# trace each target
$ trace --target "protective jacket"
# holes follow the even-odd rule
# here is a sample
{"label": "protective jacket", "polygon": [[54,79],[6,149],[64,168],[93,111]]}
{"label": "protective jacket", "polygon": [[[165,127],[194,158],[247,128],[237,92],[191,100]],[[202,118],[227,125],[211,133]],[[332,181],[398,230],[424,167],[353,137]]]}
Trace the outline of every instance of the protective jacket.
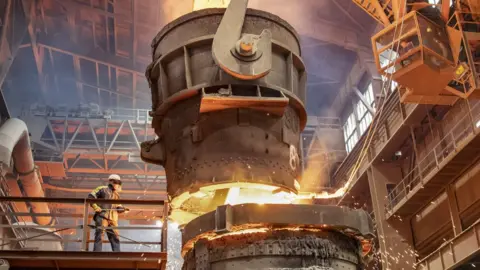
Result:
{"label": "protective jacket", "polygon": [[[121,204],[103,203],[92,203],[91,206],[94,210],[102,209],[101,214],[105,217],[113,222],[116,227],[118,218],[118,213],[122,213],[126,210]],[[115,191],[111,185],[106,186],[100,186],[94,189],[88,196],[88,198],[102,199],[111,200],[116,200],[120,199],[119,193]]]}

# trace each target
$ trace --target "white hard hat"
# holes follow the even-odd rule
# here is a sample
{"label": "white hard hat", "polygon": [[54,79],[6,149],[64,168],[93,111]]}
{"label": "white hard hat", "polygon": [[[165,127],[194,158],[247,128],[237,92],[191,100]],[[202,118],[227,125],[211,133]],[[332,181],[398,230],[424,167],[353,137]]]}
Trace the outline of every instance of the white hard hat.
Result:
{"label": "white hard hat", "polygon": [[121,180],[120,176],[117,174],[112,174],[107,178],[110,180]]}

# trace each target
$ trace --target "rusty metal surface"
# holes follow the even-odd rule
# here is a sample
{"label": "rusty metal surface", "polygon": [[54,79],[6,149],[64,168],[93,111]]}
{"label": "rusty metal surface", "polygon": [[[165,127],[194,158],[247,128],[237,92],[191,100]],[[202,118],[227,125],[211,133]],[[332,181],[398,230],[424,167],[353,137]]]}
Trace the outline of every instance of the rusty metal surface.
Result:
{"label": "rusty metal surface", "polygon": [[227,269],[232,270],[239,269],[330,269],[357,270],[362,263],[358,252],[359,246],[353,239],[339,233],[325,232],[312,233],[306,234],[300,231],[277,231],[264,234],[254,234],[230,236],[211,241],[200,241],[186,254],[183,269],[187,270],[200,269]]}
{"label": "rusty metal surface", "polygon": [[[287,109],[284,117],[272,116],[267,113],[246,109],[234,109],[224,110],[212,113],[199,114],[197,110],[201,99],[197,98],[187,100],[170,110],[164,123],[165,147],[167,154],[165,165],[168,184],[167,189],[169,194],[174,197],[186,191],[193,191],[203,186],[225,182],[250,182],[270,184],[289,189],[295,191],[294,182],[300,172],[300,165],[293,169],[290,165],[290,144],[299,149],[300,131],[298,127],[298,117],[291,108]],[[181,136],[187,131],[187,136]]]}
{"label": "rusty metal surface", "polygon": [[281,228],[292,228],[296,227],[301,228],[316,228],[327,229],[344,232],[351,235],[370,238],[374,236],[373,222],[366,211],[335,206],[317,205],[299,205],[269,204],[265,205],[251,204],[241,204],[236,206],[226,205],[218,207],[216,211],[210,212],[195,219],[186,225],[182,232],[182,241],[184,245],[184,250],[191,248],[194,242],[202,238],[208,238],[215,237],[218,230],[222,233],[229,232],[234,232],[239,230],[270,227]]}
{"label": "rusty metal surface", "polygon": [[[154,110],[158,109],[160,103],[165,102],[168,98],[182,90],[200,86],[233,84],[242,82],[222,71],[215,63],[212,53],[212,46],[215,34],[220,23],[225,9],[207,9],[188,14],[172,22],[161,31],[154,42],[152,64],[148,67],[146,75],[150,82]],[[300,57],[300,50],[299,39],[291,27],[286,22],[275,16],[266,12],[254,10],[247,10],[244,23],[243,34],[260,35],[263,30],[271,31],[272,47],[272,69],[266,77],[247,83],[253,85],[276,86],[299,97],[303,103],[305,95],[305,67]],[[292,54],[292,62],[287,61],[290,53]]]}
{"label": "rusty metal surface", "polygon": [[[225,12],[226,8],[212,8],[210,9],[203,9],[189,13],[167,24],[157,35],[152,41],[153,59],[157,59],[163,54],[176,48],[187,41],[203,35],[214,35],[222,17]],[[287,22],[281,18],[273,14],[264,11],[247,8],[246,17],[257,18],[253,20],[246,20],[244,25],[243,32],[260,35],[263,28],[269,28],[264,26],[274,24],[278,26],[272,38],[280,41],[285,40],[284,44],[291,49],[297,54],[301,54],[300,42],[300,38],[296,30]],[[183,29],[181,35],[175,34],[172,30],[183,24],[189,24],[188,28]],[[183,42],[175,43],[179,39],[183,40]],[[202,18],[201,22],[197,18]],[[287,33],[283,32],[287,29]],[[189,28],[193,31],[188,31]],[[175,37],[173,40],[171,36]]]}
{"label": "rusty metal surface", "polygon": [[[301,172],[302,158],[300,154],[300,134],[306,123],[306,113],[304,108],[306,73],[300,54],[299,39],[292,27],[278,17],[263,11],[247,10],[241,34],[260,35],[264,29],[271,32],[272,45],[270,51],[262,54],[271,54],[272,68],[268,74],[260,79],[245,81],[228,74],[215,63],[212,53],[212,46],[217,29],[226,9],[207,9],[188,14],[167,25],[157,36],[153,42],[153,61],[146,73],[152,91],[153,117],[152,124],[159,138],[155,141],[142,143],[142,157],[143,161],[165,166],[169,196],[173,199],[183,194],[193,193],[206,186],[214,184],[243,182],[268,184],[295,193],[297,189],[296,180]],[[248,66],[248,61],[240,63]]]}
{"label": "rusty metal surface", "polygon": [[185,262],[183,269],[322,269],[361,269],[363,263],[361,239],[373,238],[373,225],[372,221],[366,212],[342,207],[317,205],[269,205],[246,204],[234,206],[225,205],[188,223],[182,230],[183,251]]}

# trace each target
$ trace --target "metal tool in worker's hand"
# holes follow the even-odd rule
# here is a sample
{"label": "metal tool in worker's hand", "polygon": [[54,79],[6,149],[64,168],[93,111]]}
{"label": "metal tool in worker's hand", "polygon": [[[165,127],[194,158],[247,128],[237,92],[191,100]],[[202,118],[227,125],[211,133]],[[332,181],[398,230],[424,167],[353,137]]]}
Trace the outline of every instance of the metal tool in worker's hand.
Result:
{"label": "metal tool in worker's hand", "polygon": [[[103,209],[99,209],[102,210],[98,212],[101,212],[108,211],[112,210],[119,211],[119,208],[105,208]],[[146,209],[138,208],[140,209],[135,208],[134,210],[141,211],[147,211],[152,209],[150,208],[144,208]],[[124,211],[125,213],[130,211],[132,209],[127,208],[124,208]]]}
{"label": "metal tool in worker's hand", "polygon": [[[130,238],[123,236],[118,233],[115,233],[108,230],[106,230],[106,232],[112,234],[112,233],[121,238],[135,243],[141,245],[151,248],[152,248],[152,246],[145,244],[139,242]],[[112,220],[100,214],[96,214],[103,219],[107,220],[108,222],[112,222]],[[86,225],[89,227],[93,229],[97,229],[98,227],[95,225]]]}
{"label": "metal tool in worker's hand", "polygon": [[[47,235],[54,234],[59,232],[69,230],[75,229],[79,228],[82,229],[85,227],[82,225],[75,226],[77,227],[64,228],[41,234],[29,237],[18,239],[18,242],[23,241],[25,241],[40,237]],[[130,238],[122,236],[119,234],[115,234],[119,237],[124,239],[135,243],[141,245],[151,248],[153,247],[150,245],[144,244]],[[0,243],[0,247],[1,247],[12,244],[9,242],[1,244]],[[93,229],[97,229],[97,226],[93,225],[87,225],[88,227]],[[111,220],[101,215],[98,215],[102,218],[108,221],[112,221]],[[111,234],[113,232],[106,230],[106,232]]]}

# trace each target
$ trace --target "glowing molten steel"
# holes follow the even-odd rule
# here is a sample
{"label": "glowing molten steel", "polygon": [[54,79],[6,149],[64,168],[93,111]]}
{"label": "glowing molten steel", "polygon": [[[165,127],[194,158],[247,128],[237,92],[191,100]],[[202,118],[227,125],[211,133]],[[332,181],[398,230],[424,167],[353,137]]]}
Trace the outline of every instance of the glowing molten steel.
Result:
{"label": "glowing molten steel", "polygon": [[290,204],[294,202],[295,198],[295,194],[283,191],[274,193],[268,191],[249,189],[242,189],[238,187],[234,187],[229,189],[227,197],[224,204],[234,205],[247,203],[268,204]]}
{"label": "glowing molten steel", "polygon": [[287,204],[298,203],[299,200],[312,199],[328,199],[342,197],[345,193],[345,188],[343,187],[339,189],[332,193],[329,193],[325,191],[320,193],[300,192],[299,194],[295,194],[290,192],[282,191],[277,192],[275,191],[272,192],[261,190],[252,189],[236,187],[233,187],[229,189],[227,197],[224,204],[234,205],[247,203],[268,204]]}
{"label": "glowing molten steel", "polygon": [[[329,193],[325,191],[320,193],[308,192],[300,192],[297,194],[278,186],[265,184],[252,183],[240,181],[222,184],[214,184],[203,187],[192,193],[186,192],[179,196],[174,198],[171,203],[172,211],[170,218],[180,224],[185,224],[197,217],[201,215],[214,210],[216,206],[225,205],[237,205],[241,204],[252,203],[261,205],[266,204],[304,204],[310,200],[319,199],[327,199],[338,198],[344,194],[344,189],[342,188],[333,193]],[[298,184],[297,189],[301,189]]]}

